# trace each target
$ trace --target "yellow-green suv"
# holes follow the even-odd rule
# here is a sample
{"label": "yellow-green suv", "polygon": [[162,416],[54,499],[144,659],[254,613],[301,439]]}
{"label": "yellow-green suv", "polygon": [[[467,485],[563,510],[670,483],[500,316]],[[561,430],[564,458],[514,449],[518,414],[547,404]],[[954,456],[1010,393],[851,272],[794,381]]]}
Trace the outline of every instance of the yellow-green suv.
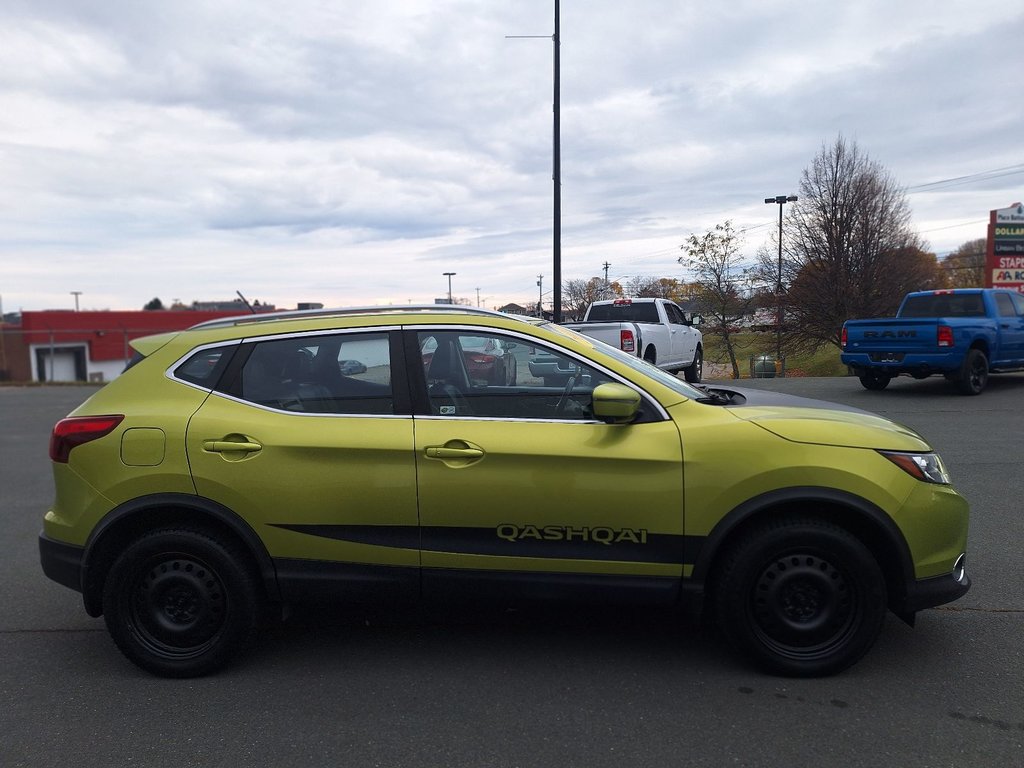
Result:
{"label": "yellow-green suv", "polygon": [[[502,605],[534,600],[704,606],[735,645],[768,671],[800,676],[836,673],[857,661],[876,640],[887,608],[911,623],[917,610],[954,600],[966,592],[967,504],[951,487],[941,460],[918,434],[875,415],[768,393],[692,386],[646,363],[556,325],[472,309],[428,306],[249,316],[201,324],[186,331],[136,340],[134,364],[55,426],[50,443],[57,497],[39,537],[43,569],[50,578],[82,592],[87,613],[103,617],[117,645],[134,663],[161,676],[186,677],[212,672],[250,644],[268,607],[301,602],[391,602],[469,598]],[[554,358],[569,378],[555,387],[530,374],[530,360]],[[488,350],[500,349],[517,370],[494,377]]]}

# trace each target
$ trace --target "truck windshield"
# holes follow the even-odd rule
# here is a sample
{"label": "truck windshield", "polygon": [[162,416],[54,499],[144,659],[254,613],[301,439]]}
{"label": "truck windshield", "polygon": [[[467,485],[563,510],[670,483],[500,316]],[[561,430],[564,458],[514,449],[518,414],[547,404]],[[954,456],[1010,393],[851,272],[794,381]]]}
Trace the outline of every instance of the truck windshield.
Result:
{"label": "truck windshield", "polygon": [[985,317],[985,310],[981,293],[966,293],[964,294],[923,294],[910,296],[905,300],[898,317],[907,318],[964,317]]}
{"label": "truck windshield", "polygon": [[587,322],[597,321],[602,322],[634,322],[659,323],[659,318],[656,305],[653,301],[652,302],[622,303],[592,304],[586,317]]}

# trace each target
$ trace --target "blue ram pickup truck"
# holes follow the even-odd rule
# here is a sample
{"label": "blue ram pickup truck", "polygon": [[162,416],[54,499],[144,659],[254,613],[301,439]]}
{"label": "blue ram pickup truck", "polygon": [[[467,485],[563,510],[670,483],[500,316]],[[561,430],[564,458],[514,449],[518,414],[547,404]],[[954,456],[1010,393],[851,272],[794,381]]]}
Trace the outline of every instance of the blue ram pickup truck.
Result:
{"label": "blue ram pickup truck", "polygon": [[984,389],[990,373],[1024,369],[1024,295],[1007,289],[952,289],[908,293],[894,319],[849,320],[843,325],[841,359],[869,390],[883,390],[893,377],[903,374],[922,379],[934,374],[943,374],[962,394],[977,395]]}

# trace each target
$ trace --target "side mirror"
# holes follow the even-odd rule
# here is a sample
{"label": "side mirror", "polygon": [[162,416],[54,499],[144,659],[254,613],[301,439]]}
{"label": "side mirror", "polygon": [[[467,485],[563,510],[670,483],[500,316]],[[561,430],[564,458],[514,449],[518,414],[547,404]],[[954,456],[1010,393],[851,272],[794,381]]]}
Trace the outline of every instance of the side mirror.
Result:
{"label": "side mirror", "polygon": [[685,317],[687,324],[692,326],[699,325],[703,324],[703,319],[701,315],[693,313],[685,313]]}
{"label": "side mirror", "polygon": [[592,392],[592,404],[594,416],[598,419],[610,424],[627,424],[636,418],[641,401],[639,393],[631,388],[621,384],[611,383],[607,383],[597,386]]}

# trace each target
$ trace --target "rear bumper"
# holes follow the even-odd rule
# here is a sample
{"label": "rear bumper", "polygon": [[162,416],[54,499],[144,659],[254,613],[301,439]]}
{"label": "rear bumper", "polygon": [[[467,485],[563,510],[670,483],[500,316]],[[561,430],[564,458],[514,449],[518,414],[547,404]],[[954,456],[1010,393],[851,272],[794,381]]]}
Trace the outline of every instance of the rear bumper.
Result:
{"label": "rear bumper", "polygon": [[945,354],[931,353],[894,353],[891,360],[885,359],[887,352],[841,352],[841,362],[859,373],[870,371],[895,376],[903,373],[923,375],[942,374],[958,371],[962,365],[964,356],[962,351],[953,351]]}
{"label": "rear bumper", "polygon": [[41,532],[39,538],[40,561],[45,575],[58,583],[82,593],[82,561],[85,550],[81,547],[68,544],[51,539]]}

